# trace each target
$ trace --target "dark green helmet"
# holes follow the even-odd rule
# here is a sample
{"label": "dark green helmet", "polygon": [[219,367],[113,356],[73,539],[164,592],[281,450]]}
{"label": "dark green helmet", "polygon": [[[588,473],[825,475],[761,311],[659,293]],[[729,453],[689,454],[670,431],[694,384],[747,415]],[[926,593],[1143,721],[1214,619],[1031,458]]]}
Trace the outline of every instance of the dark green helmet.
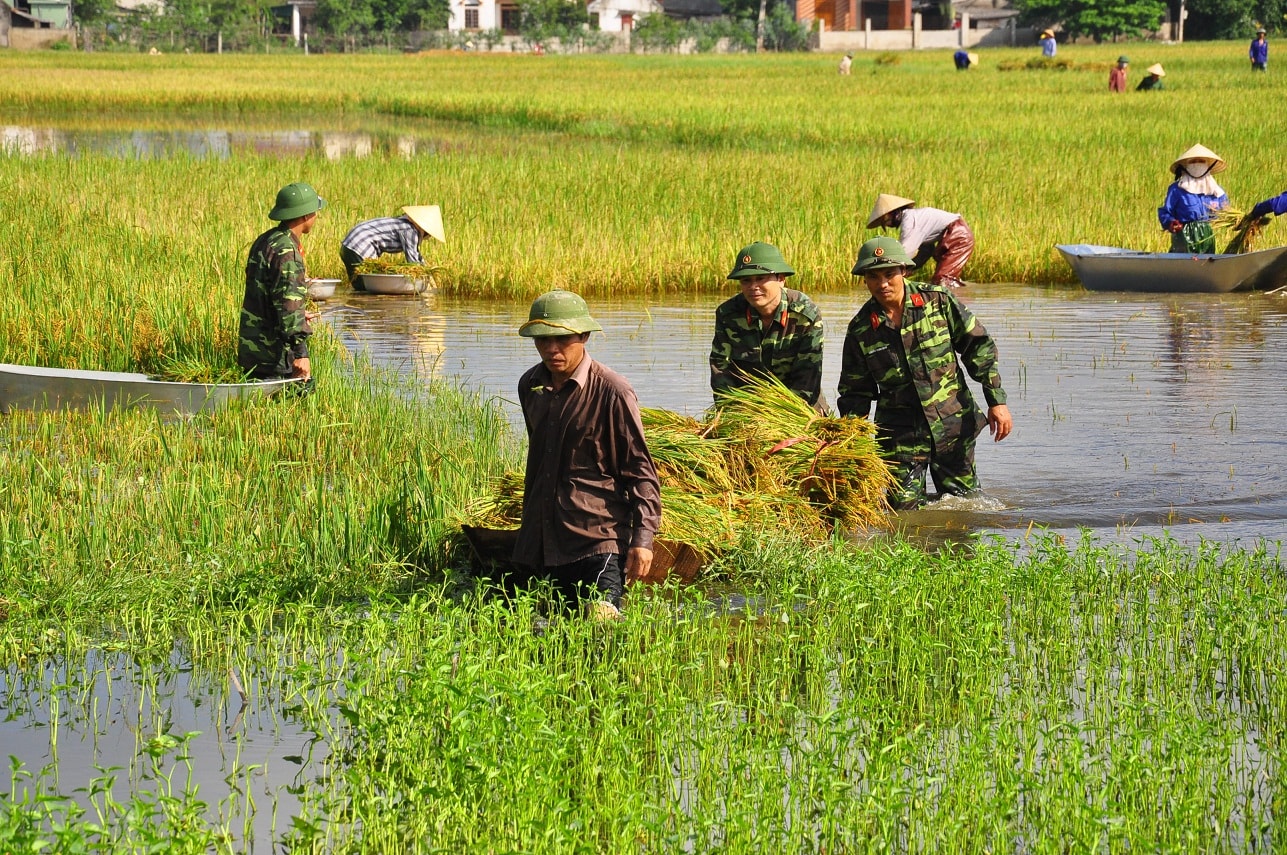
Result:
{"label": "dark green helmet", "polygon": [[565,290],[554,290],[540,296],[532,303],[528,321],[520,327],[519,334],[526,337],[544,337],[570,335],[602,330],[601,326],[590,316],[587,305],[579,295]]}
{"label": "dark green helmet", "polygon": [[775,246],[761,242],[755,242],[743,248],[737,255],[734,268],[727,278],[735,280],[765,274],[775,274],[794,275],[795,271],[786,263],[781,253]]}
{"label": "dark green helmet", "polygon": [[326,205],[325,200],[319,196],[312,186],[303,182],[297,182],[284,186],[277,194],[275,206],[269,213],[269,219],[277,221],[285,221],[309,215],[323,209]]}
{"label": "dark green helmet", "polygon": [[892,237],[876,237],[864,243],[860,249],[857,260],[851,271],[853,275],[860,275],[874,270],[893,267],[914,268],[915,264],[907,255],[900,242]]}

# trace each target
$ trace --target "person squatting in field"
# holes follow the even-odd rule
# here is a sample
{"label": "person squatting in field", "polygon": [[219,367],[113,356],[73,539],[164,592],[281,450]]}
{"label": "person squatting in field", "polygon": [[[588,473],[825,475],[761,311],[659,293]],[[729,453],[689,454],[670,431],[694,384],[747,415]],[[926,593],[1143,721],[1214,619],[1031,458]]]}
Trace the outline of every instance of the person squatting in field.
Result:
{"label": "person squatting in field", "polygon": [[[1006,439],[1013,427],[1000,377],[996,344],[986,330],[948,288],[906,280],[905,272],[915,265],[900,243],[892,238],[878,237],[863,243],[851,273],[862,276],[871,296],[849,323],[843,349],[838,398],[839,415],[867,417],[874,402],[878,443],[896,481],[888,496],[894,510],[914,509],[927,501],[925,481],[927,470],[940,494],[967,495],[980,490],[974,463],[975,438],[988,426],[995,441]],[[980,385],[989,410],[981,413],[963,378],[962,366]]]}
{"label": "person squatting in field", "polygon": [[915,266],[923,266],[931,257],[937,263],[930,284],[957,287],[963,286],[962,272],[974,249],[974,235],[960,214],[929,207],[916,207],[913,200],[889,194],[879,194],[867,222],[868,228],[898,228],[900,242]]}

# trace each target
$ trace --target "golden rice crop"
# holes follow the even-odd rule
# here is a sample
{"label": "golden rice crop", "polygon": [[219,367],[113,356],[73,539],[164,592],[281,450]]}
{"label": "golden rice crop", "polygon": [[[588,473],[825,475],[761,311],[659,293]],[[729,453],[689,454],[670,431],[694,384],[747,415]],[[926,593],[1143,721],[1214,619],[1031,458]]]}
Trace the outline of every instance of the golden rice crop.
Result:
{"label": "golden rice crop", "polygon": [[1212,227],[1230,232],[1230,239],[1223,252],[1227,254],[1254,252],[1265,227],[1269,222],[1268,218],[1248,218],[1246,212],[1230,206],[1215,212],[1211,217]]}

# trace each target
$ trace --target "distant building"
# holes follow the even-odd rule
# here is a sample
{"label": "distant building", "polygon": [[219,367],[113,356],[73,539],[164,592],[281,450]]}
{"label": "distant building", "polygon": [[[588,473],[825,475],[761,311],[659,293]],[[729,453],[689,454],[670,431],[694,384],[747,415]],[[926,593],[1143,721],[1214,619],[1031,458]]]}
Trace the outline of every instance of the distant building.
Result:
{"label": "distant building", "polygon": [[30,48],[43,46],[55,41],[72,38],[72,13],[70,0],[0,0],[0,47]]}
{"label": "distant building", "polygon": [[591,28],[607,32],[631,32],[635,24],[648,15],[663,12],[663,3],[658,0],[591,0],[587,6]]}

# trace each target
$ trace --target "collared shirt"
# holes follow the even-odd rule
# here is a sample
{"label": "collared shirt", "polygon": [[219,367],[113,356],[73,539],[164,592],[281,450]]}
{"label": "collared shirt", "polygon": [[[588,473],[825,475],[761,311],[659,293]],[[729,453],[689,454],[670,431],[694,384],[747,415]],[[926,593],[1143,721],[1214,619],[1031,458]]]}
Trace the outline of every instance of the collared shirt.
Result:
{"label": "collared shirt", "polygon": [[406,216],[373,219],[358,223],[348,232],[341,244],[366,259],[378,258],[381,254],[402,252],[409,264],[423,264],[419,249],[421,234]]}
{"label": "collared shirt", "polygon": [[927,207],[912,207],[903,210],[899,228],[899,240],[908,256],[914,259],[918,254],[923,243],[939,241],[947,227],[961,218],[960,214]]}
{"label": "collared shirt", "polygon": [[1252,41],[1249,50],[1249,56],[1252,62],[1266,63],[1268,54],[1268,45],[1267,40],[1257,38]]}
{"label": "collared shirt", "polygon": [[981,386],[989,407],[1007,402],[997,365],[997,350],[994,341],[966,306],[945,288],[906,281],[902,325],[896,329],[890,326],[887,313],[874,298],[865,303],[849,324],[843,350],[838,406],[841,415],[866,417],[875,401],[875,424],[886,431],[926,423],[936,448],[946,452],[961,435],[975,436],[986,424],[986,418],[978,409],[961,375],[960,364]]}
{"label": "collared shirt", "polygon": [[660,484],[646,444],[635,393],[625,378],[586,355],[560,390],[554,391],[549,370],[541,363],[526,371],[519,382],[518,393],[529,440],[522,519],[513,557],[517,563],[538,569],[565,565],[596,554],[625,554],[631,546],[651,549],[661,516]]}
{"label": "collared shirt", "polygon": [[717,307],[715,319],[715,331],[710,357],[711,387],[717,399],[722,391],[743,386],[750,377],[772,375],[811,405],[815,405],[820,397],[823,354],[824,330],[820,310],[809,298],[799,291],[783,287],[781,301],[767,329],[762,325],[758,314],[742,294],[737,294]]}
{"label": "collared shirt", "polygon": [[259,236],[251,247],[246,268],[246,285],[240,317],[238,359],[241,368],[259,377],[291,375],[293,360],[309,357],[308,337],[313,332],[305,314],[307,291],[305,262],[297,239],[289,228],[279,225]]}

